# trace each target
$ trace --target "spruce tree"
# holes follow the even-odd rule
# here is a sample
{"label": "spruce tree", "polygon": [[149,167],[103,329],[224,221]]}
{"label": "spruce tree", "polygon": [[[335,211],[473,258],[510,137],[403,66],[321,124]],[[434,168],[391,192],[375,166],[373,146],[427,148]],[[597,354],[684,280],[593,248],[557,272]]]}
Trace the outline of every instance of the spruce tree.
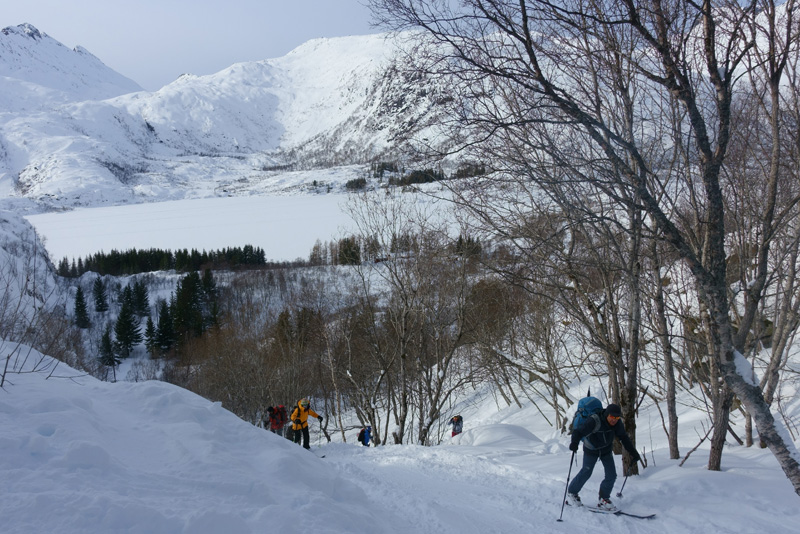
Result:
{"label": "spruce tree", "polygon": [[204,292],[199,274],[195,271],[191,271],[182,279],[178,282],[171,308],[171,313],[177,337],[181,339],[200,336],[205,328],[204,319],[202,311]]}
{"label": "spruce tree", "polygon": [[218,291],[216,282],[210,269],[206,269],[202,281],[202,288],[203,292],[202,299],[202,309],[204,324],[204,329],[218,326],[219,322]]}
{"label": "spruce tree", "polygon": [[116,377],[115,372],[116,366],[120,364],[121,360],[116,355],[114,349],[114,344],[111,338],[111,329],[110,325],[107,325],[100,341],[99,354],[100,352],[98,359],[101,364],[112,368],[114,376],[114,381],[116,381]]}
{"label": "spruce tree", "polygon": [[137,319],[134,315],[130,303],[123,299],[121,308],[114,330],[116,341],[117,352],[122,359],[129,357],[134,346],[142,341],[142,336],[140,326]]}
{"label": "spruce tree", "polygon": [[174,344],[176,339],[173,320],[170,308],[166,301],[162,300],[159,308],[158,319],[158,323],[156,333],[156,344],[160,352],[164,354],[170,351]]}
{"label": "spruce tree", "polygon": [[156,357],[158,352],[158,348],[157,331],[154,323],[151,317],[149,315],[147,318],[144,337],[145,346],[151,357]]}
{"label": "spruce tree", "polygon": [[133,291],[130,285],[126,285],[124,289],[119,293],[119,299],[118,297],[119,302],[123,303],[128,305],[132,312],[134,308],[134,300]]}
{"label": "spruce tree", "polygon": [[59,276],[67,278],[70,277],[70,271],[69,262],[66,255],[59,263],[57,272]]}
{"label": "spruce tree", "polygon": [[74,308],[75,325],[80,328],[85,329],[90,326],[90,322],[88,314],[87,307],[83,291],[80,285],[78,286],[75,298],[75,310]]}
{"label": "spruce tree", "polygon": [[135,281],[133,289],[133,310],[136,315],[140,317],[145,317],[150,315],[150,308],[148,291],[146,286],[143,281]]}
{"label": "spruce tree", "polygon": [[202,288],[205,295],[205,301],[209,304],[217,299],[217,286],[211,269],[206,269],[203,276],[202,281]]}
{"label": "spruce tree", "polygon": [[95,306],[95,311],[102,313],[108,311],[109,308],[107,300],[107,295],[105,286],[103,283],[102,279],[99,277],[95,279],[93,287],[93,295]]}
{"label": "spruce tree", "polygon": [[357,239],[353,236],[341,239],[339,242],[339,252],[337,258],[339,265],[357,265],[361,263],[360,247]]}

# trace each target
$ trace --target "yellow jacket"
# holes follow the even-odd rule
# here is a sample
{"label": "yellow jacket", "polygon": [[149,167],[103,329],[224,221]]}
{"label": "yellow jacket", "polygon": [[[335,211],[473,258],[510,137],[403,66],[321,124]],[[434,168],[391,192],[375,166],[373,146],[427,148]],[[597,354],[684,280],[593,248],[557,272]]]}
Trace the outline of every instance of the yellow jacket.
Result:
{"label": "yellow jacket", "polygon": [[[299,400],[298,403],[291,415],[292,426],[293,430],[297,430],[308,427],[308,416],[310,415],[316,418],[320,418],[318,414],[309,408],[307,409],[303,408],[300,404]],[[300,424],[295,423],[299,418]]]}

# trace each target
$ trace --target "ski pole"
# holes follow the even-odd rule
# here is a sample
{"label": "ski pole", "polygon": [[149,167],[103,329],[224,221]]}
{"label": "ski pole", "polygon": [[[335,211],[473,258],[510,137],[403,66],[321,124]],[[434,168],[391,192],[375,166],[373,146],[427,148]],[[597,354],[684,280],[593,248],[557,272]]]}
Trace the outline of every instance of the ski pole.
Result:
{"label": "ski pole", "polygon": [[562,522],[563,512],[566,501],[566,497],[568,489],[571,473],[573,463],[575,456],[575,451],[573,451],[571,456],[569,469],[567,478],[567,482],[565,488],[564,496],[562,500],[561,514],[557,522]]}
{"label": "ski pole", "polygon": [[624,479],[623,484],[620,490],[616,495],[616,497],[621,498],[623,497],[622,492],[629,476],[629,474],[625,467],[625,465],[623,462],[623,469]]}
{"label": "ski pole", "polygon": [[623,483],[623,484],[620,490],[616,495],[616,497],[620,498],[624,497],[623,496],[622,492],[627,481],[628,477],[626,474]]}

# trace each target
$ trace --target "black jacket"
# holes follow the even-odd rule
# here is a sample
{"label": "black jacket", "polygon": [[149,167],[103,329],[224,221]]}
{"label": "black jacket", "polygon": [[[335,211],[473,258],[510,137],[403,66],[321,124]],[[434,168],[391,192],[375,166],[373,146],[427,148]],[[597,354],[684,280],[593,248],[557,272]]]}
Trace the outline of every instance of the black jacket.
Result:
{"label": "black jacket", "polygon": [[586,420],[581,427],[573,430],[572,437],[572,442],[577,444],[582,438],[587,437],[584,441],[584,451],[602,456],[611,452],[614,438],[618,438],[627,451],[635,457],[637,452],[626,431],[623,422],[620,420],[613,426],[608,423],[606,410],[594,415]]}

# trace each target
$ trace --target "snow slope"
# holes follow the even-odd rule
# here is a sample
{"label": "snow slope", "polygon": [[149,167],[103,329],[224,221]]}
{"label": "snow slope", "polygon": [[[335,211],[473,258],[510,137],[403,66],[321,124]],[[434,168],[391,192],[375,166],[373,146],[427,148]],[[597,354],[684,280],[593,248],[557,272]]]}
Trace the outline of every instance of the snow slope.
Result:
{"label": "snow slope", "polygon": [[28,332],[41,326],[37,319],[41,319],[44,314],[38,313],[52,310],[64,303],[64,296],[47,253],[38,235],[30,223],[12,211],[0,210],[0,338],[21,339]]}
{"label": "snow slope", "polygon": [[[82,533],[212,534],[223,533],[356,533],[480,534],[518,532],[571,533],[794,533],[800,520],[797,497],[769,451],[729,446],[720,473],[705,470],[705,450],[697,451],[682,468],[668,458],[654,427],[655,450],[647,453],[650,465],[640,476],[629,479],[616,502],[628,512],[657,512],[657,519],[645,520],[594,514],[569,507],[557,523],[571,457],[565,438],[553,434],[533,406],[498,410],[489,397],[465,413],[465,433],[438,447],[400,446],[364,448],[355,443],[355,430],[348,432],[348,442],[323,443],[313,424],[312,452],[238,419],[219,405],[162,382],[106,383],[89,378],[23,347],[16,347],[11,363],[21,369],[18,356],[27,356],[27,369],[37,362],[40,372],[9,375],[0,395],[0,447],[0,475],[4,481],[0,510],[4,534]],[[581,494],[589,501],[602,478],[597,471]],[[0,341],[0,356],[4,361],[14,347]],[[687,436],[683,452],[696,437]],[[621,476],[613,493],[621,491]]]}

